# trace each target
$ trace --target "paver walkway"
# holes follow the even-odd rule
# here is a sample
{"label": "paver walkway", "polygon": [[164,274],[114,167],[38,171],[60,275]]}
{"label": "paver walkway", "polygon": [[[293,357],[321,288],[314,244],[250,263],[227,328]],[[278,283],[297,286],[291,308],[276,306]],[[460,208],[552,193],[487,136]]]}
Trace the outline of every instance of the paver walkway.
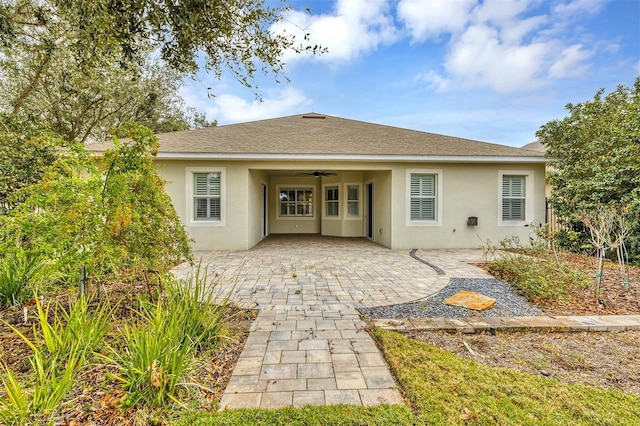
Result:
{"label": "paver walkway", "polygon": [[[355,308],[388,305],[412,301],[432,295],[448,284],[450,277],[488,277],[487,273],[464,262],[481,260],[480,250],[422,251],[416,253],[446,271],[447,275],[439,277],[432,268],[410,257],[408,250],[390,250],[366,240],[310,236],[272,236],[248,251],[196,253],[196,258],[202,258],[202,265],[207,265],[210,278],[217,282],[216,290],[221,297],[232,290],[232,300],[240,306],[259,309],[259,313],[250,330],[250,334],[220,403],[220,408],[277,408],[287,406],[345,404],[369,405],[402,403],[402,398],[381,354],[366,331]],[[175,270],[178,276],[188,274],[192,268],[184,265]]]}
{"label": "paver walkway", "polygon": [[[429,266],[411,257],[408,250],[390,250],[363,239],[348,239],[304,235],[300,236],[271,236],[249,251],[196,252],[196,259],[201,259],[220,299],[231,293],[231,300],[241,307],[258,308],[259,312],[220,403],[220,408],[276,408],[289,406],[345,404],[366,405],[402,403],[402,398],[382,356],[364,327],[356,308],[382,306],[415,301],[429,296],[445,287],[451,278],[492,278],[488,273],[470,264],[484,261],[480,250],[419,250],[415,255],[442,270],[446,275],[439,275]],[[451,330],[470,333],[497,330],[592,331],[640,330],[640,315],[623,316],[468,318],[429,318],[398,320],[373,319],[374,325],[389,329]],[[186,263],[174,271],[177,276],[184,276],[193,271]]]}

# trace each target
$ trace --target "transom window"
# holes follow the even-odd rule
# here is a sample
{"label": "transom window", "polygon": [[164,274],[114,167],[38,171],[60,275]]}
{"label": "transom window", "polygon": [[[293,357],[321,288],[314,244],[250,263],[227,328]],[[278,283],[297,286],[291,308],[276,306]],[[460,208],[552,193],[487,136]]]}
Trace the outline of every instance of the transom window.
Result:
{"label": "transom window", "polygon": [[436,220],[436,191],[437,175],[433,174],[411,174],[410,181],[410,220],[417,221]]}
{"label": "transom window", "polygon": [[194,215],[193,219],[196,221],[221,221],[221,172],[211,172],[209,173],[194,173],[193,178],[194,182],[193,186],[194,190],[193,196],[194,204]]}
{"label": "transom window", "polygon": [[280,212],[280,216],[286,217],[307,216],[313,216],[313,192],[312,188],[281,188],[279,194]]}
{"label": "transom window", "polygon": [[502,184],[502,221],[522,221],[526,220],[525,214],[526,208],[526,176],[518,175],[503,175]]}
{"label": "transom window", "polygon": [[338,186],[326,186],[325,189],[325,216],[330,217],[337,217],[339,214],[339,191]]}

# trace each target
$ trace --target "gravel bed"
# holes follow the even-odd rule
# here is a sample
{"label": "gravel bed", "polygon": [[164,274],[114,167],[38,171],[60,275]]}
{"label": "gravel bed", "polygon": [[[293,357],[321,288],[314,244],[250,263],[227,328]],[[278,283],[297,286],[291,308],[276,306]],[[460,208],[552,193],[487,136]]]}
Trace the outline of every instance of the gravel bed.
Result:
{"label": "gravel bed", "polygon": [[[482,279],[452,278],[449,285],[429,298],[414,302],[374,308],[360,308],[359,312],[366,317],[374,319],[398,319],[436,317],[457,318],[477,316],[484,317],[521,316],[535,316],[546,315],[542,310],[531,304],[522,296],[515,292],[509,284],[497,279]],[[490,309],[480,312],[462,307],[451,306],[444,304],[443,300],[462,290],[471,291],[496,299],[496,304]]]}

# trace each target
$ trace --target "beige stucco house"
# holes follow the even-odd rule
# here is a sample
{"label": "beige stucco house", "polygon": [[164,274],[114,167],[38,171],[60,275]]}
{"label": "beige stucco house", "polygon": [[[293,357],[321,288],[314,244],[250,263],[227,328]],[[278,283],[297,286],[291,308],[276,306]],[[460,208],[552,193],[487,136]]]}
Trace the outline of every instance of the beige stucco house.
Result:
{"label": "beige stucco house", "polygon": [[534,220],[545,220],[545,158],[540,152],[357,121],[314,113],[300,115],[159,135],[160,149],[157,158],[160,173],[168,182],[166,189],[192,240],[194,250],[225,249],[249,249],[269,234],[304,233],[343,237],[365,237],[389,248],[477,248],[483,239],[497,242],[508,236],[515,235],[526,241],[530,233],[528,226]]}

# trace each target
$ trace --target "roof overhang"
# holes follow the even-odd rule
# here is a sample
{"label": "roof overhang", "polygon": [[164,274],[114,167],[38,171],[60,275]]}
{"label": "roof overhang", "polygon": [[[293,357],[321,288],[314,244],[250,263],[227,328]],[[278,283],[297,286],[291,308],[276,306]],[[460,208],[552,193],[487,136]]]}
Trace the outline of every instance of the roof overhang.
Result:
{"label": "roof overhang", "polygon": [[288,161],[338,161],[361,162],[429,162],[452,163],[545,163],[553,161],[544,157],[528,156],[470,156],[394,155],[350,155],[338,154],[334,155],[320,154],[253,154],[231,153],[173,153],[161,152],[155,157],[160,160],[252,160],[263,161],[267,160]]}

